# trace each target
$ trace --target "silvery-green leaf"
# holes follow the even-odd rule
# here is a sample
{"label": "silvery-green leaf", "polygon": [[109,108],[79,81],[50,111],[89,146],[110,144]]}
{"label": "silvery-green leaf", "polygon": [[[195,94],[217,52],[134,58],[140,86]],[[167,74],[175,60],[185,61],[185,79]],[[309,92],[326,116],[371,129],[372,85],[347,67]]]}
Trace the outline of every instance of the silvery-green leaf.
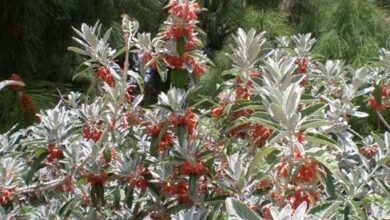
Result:
{"label": "silvery-green leaf", "polygon": [[228,215],[228,219],[231,220],[260,220],[261,218],[254,212],[244,204],[241,202],[233,198],[227,198],[225,204],[226,204],[226,208]]}

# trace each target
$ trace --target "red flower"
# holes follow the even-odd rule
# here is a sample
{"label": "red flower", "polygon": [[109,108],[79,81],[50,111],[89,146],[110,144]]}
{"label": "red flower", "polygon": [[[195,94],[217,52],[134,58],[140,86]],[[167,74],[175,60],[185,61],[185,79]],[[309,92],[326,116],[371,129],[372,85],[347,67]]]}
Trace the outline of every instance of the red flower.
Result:
{"label": "red flower", "polygon": [[314,182],[317,178],[317,171],[319,166],[317,161],[312,159],[306,159],[303,164],[299,166],[296,176],[294,178],[294,182],[310,183]]}
{"label": "red flower", "polygon": [[194,202],[189,198],[188,193],[188,182],[182,181],[178,182],[176,182],[172,184],[171,183],[163,182],[161,185],[161,191],[164,195],[169,196],[175,196],[179,204],[191,204]]}
{"label": "red flower", "polygon": [[166,151],[168,147],[174,143],[174,137],[167,132],[166,131],[162,138],[160,142],[160,144],[158,150],[159,153],[162,153]]}
{"label": "red flower", "polygon": [[115,81],[111,73],[109,68],[107,67],[100,67],[96,69],[95,72],[96,77],[100,79],[106,83],[111,87],[115,87]]}
{"label": "red flower", "polygon": [[2,193],[1,191],[0,194],[0,205],[4,205],[8,203],[12,198],[13,194],[14,194],[15,190],[14,188],[9,188],[7,189],[3,189]]}
{"label": "red flower", "polygon": [[253,128],[251,133],[251,137],[255,140],[255,145],[258,147],[262,147],[269,138],[270,137],[272,133],[272,129],[268,129],[259,124],[255,124]]}
{"label": "red flower", "polygon": [[[249,91],[252,87],[253,89],[253,82],[249,80],[243,85],[241,85],[236,89],[235,90],[235,95],[237,99],[249,99],[250,96]],[[241,79],[238,79],[238,81],[241,81]]]}
{"label": "red flower", "polygon": [[295,150],[294,153],[294,159],[297,160],[301,159],[302,158],[302,154],[301,151],[297,150]]}
{"label": "red flower", "polygon": [[195,174],[196,175],[199,177],[203,175],[208,172],[208,170],[203,164],[203,162],[199,161],[194,164],[188,161],[186,161],[182,163],[180,167],[180,174],[185,175]]}
{"label": "red flower", "polygon": [[304,190],[299,187],[298,186],[294,193],[286,197],[286,202],[289,203],[294,210],[297,209],[302,202],[306,202],[308,206],[308,208],[310,204],[315,203],[318,199],[318,194],[315,192],[304,191]]}
{"label": "red flower", "polygon": [[145,190],[148,186],[148,182],[146,178],[150,173],[148,169],[148,168],[141,166],[137,166],[136,171],[134,176],[130,178],[129,183],[130,187],[134,188],[136,187],[142,189],[140,190]]}
{"label": "red flower", "polygon": [[174,113],[172,113],[169,118],[168,120],[169,124],[176,127],[177,126],[181,124],[184,124],[184,117],[177,115]]}
{"label": "red flower", "polygon": [[213,109],[212,112],[212,117],[218,119],[223,113],[224,108],[223,106],[219,106],[219,107]]}
{"label": "red flower", "polygon": [[88,181],[91,185],[95,185],[98,184],[102,185],[106,182],[108,178],[108,174],[106,172],[102,171],[101,173],[97,175],[91,174],[87,175],[87,183]]}
{"label": "red flower", "polygon": [[72,176],[67,176],[69,177],[66,177],[63,183],[56,188],[60,190],[61,190],[65,192],[73,192],[74,190],[74,182],[75,182]]}
{"label": "red flower", "polygon": [[166,39],[167,40],[176,40],[183,37],[189,42],[194,42],[194,38],[193,40],[194,34],[194,30],[195,26],[191,24],[186,24],[182,25],[181,23],[172,23],[165,32],[161,33],[162,38]]}
{"label": "red flower", "polygon": [[[145,52],[141,54],[140,58],[141,62],[145,65],[146,64],[153,59],[156,54],[154,53]],[[151,68],[154,70],[158,69],[157,68],[157,62],[154,62],[150,64]]]}
{"label": "red flower", "polygon": [[184,68],[185,56],[180,56],[182,57],[167,55],[164,59],[166,63],[170,68],[175,69],[182,69]]}
{"label": "red flower", "polygon": [[378,151],[378,149],[374,146],[367,146],[360,148],[360,150],[361,154],[367,158],[370,158],[376,155]]}
{"label": "red flower", "polygon": [[83,137],[87,140],[91,140],[96,143],[96,142],[100,140],[101,137],[103,132],[99,129],[93,126],[87,126],[83,128]]}
{"label": "red flower", "polygon": [[192,38],[190,38],[186,40],[185,50],[186,50],[188,51],[196,48],[196,44],[194,39]]}
{"label": "red flower", "polygon": [[382,103],[377,103],[376,99],[374,98],[376,97],[370,97],[368,100],[368,106],[370,106],[374,111],[378,111],[378,112],[386,110],[388,107],[387,105],[381,102]]}
{"label": "red flower", "polygon": [[196,115],[193,113],[191,109],[187,109],[185,110],[184,119],[184,123],[187,127],[188,136],[191,137],[194,135],[195,131],[195,129],[197,121]]}
{"label": "red flower", "polygon": [[146,131],[146,133],[150,136],[155,137],[159,135],[162,128],[163,127],[162,124],[152,124],[154,125],[147,126]]}
{"label": "red flower", "polygon": [[173,0],[175,1],[171,1],[169,5],[168,5],[170,8],[168,12],[172,15],[178,18],[188,21],[192,21],[197,19],[197,17],[196,12],[200,10],[200,7],[198,3],[191,3],[188,1],[185,3],[178,3],[180,2]]}
{"label": "red flower", "polygon": [[308,63],[309,63],[307,58],[303,57],[302,58],[298,58],[296,61],[296,64],[298,64],[298,67],[299,73],[306,73],[308,65]]}
{"label": "red flower", "polygon": [[206,66],[204,64],[200,63],[195,63],[193,66],[193,73],[198,76],[200,76],[205,72]]}
{"label": "red flower", "polygon": [[58,159],[62,157],[63,157],[63,151],[59,150],[54,144],[48,144],[48,150],[49,154],[47,159],[49,163],[53,162],[53,161]]}
{"label": "red flower", "polygon": [[277,164],[277,168],[278,172],[281,177],[287,178],[289,174],[289,164],[285,161],[283,161]]}
{"label": "red flower", "polygon": [[270,179],[265,179],[261,180],[258,184],[258,186],[261,190],[265,191],[269,189],[270,189],[272,183]]}
{"label": "red flower", "polygon": [[303,144],[305,141],[304,135],[302,133],[298,132],[295,134],[295,136],[299,143]]}
{"label": "red flower", "polygon": [[251,70],[250,72],[249,70],[249,77],[253,78],[254,77],[260,77],[261,75],[261,73],[255,70]]}

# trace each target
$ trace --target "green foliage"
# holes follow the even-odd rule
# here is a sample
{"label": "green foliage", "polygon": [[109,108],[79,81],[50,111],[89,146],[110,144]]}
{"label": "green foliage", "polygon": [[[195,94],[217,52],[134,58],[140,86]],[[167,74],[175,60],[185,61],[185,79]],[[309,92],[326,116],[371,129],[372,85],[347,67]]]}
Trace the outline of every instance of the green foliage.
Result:
{"label": "green foliage", "polygon": [[[5,132],[17,123],[21,127],[25,127],[31,124],[37,120],[34,114],[39,112],[42,109],[47,109],[52,108],[58,103],[60,96],[60,91],[67,93],[71,85],[58,83],[54,84],[43,81],[30,81],[22,91],[17,92],[13,91],[9,88],[1,91],[0,94],[1,105],[0,106],[0,132]],[[23,109],[21,96],[23,93],[31,98],[34,110],[35,111],[27,111]]]}
{"label": "green foliage", "polygon": [[[121,14],[126,13],[139,20],[144,28],[143,31],[156,32],[164,15],[161,11],[164,0],[102,0],[98,1],[94,0],[76,1],[77,0],[61,1],[57,0],[53,1],[46,1],[42,0],[32,1],[16,1],[6,0],[0,2],[0,7],[2,10],[0,20],[0,25],[3,29],[0,34],[0,45],[2,49],[0,56],[0,71],[2,78],[6,78],[13,73],[18,73],[25,79],[30,79],[69,82],[76,66],[80,63],[80,59],[75,55],[67,52],[66,48],[71,44],[71,37],[72,31],[71,26],[79,27],[82,22],[92,23],[99,19],[106,26],[110,26],[116,21],[120,21]],[[118,47],[119,41],[114,40],[113,45]]]}
{"label": "green foliage", "polygon": [[[389,37],[388,23],[385,21],[383,12],[371,1],[353,0],[344,0],[340,1],[335,1],[331,4],[323,4],[316,8],[310,13],[315,14],[319,12],[320,18],[312,25],[318,27],[313,30],[316,36],[319,40],[318,44],[315,46],[314,51],[326,57],[337,59],[344,59],[356,66],[363,65],[377,56],[377,52],[380,47],[388,47]],[[321,10],[327,12],[322,14]]]}

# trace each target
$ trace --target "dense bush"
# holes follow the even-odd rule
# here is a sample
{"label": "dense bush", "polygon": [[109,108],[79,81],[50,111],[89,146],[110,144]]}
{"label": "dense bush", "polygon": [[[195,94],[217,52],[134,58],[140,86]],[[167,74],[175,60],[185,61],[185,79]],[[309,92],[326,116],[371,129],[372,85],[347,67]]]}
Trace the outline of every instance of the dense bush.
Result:
{"label": "dense bush", "polygon": [[[390,126],[382,114],[389,106],[390,51],[381,48],[379,59],[371,65],[356,69],[340,60],[317,61],[310,53],[315,41],[310,34],[280,37],[273,41],[267,41],[265,32],[258,33],[253,29],[246,32],[240,28],[233,37],[229,56],[233,65],[223,70],[223,83],[215,85],[216,97],[199,95],[201,77],[207,77],[209,66],[213,65],[203,53],[197,14],[202,8],[194,1],[172,0],[167,7],[170,15],[155,38],[146,33],[138,33],[138,23],[124,15],[121,26],[124,50],[114,50],[109,43],[111,28],[103,34],[99,22],[92,26],[84,24],[76,32],[74,39],[78,45],[69,49],[85,56],[83,76],[89,75],[91,91],[88,95],[72,92],[63,96],[55,108],[42,111],[37,115],[39,122],[25,129],[13,129],[0,136],[0,214],[3,219],[63,219],[259,219],[373,219],[390,218],[390,181],[389,177],[390,141]],[[161,81],[169,85],[159,94],[157,102],[150,105],[142,100],[148,89],[145,76],[151,72],[159,76]],[[372,132],[367,137],[352,129],[350,125],[354,119],[368,117],[370,113],[377,116],[384,129]],[[20,78],[1,82],[0,91],[5,87],[20,91]],[[140,58],[139,69],[131,65],[130,57]],[[360,103],[369,107],[371,111],[363,112]],[[123,64],[116,63],[122,55],[125,60]]]}

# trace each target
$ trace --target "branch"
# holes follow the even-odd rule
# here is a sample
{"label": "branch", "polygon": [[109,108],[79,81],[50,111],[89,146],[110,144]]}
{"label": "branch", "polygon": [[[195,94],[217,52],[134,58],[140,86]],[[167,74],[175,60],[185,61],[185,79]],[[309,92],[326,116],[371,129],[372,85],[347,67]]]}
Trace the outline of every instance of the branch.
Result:
{"label": "branch", "polygon": [[381,114],[381,112],[380,114],[377,110],[376,112],[381,122],[384,124],[388,131],[390,131],[390,125],[389,125]]}

